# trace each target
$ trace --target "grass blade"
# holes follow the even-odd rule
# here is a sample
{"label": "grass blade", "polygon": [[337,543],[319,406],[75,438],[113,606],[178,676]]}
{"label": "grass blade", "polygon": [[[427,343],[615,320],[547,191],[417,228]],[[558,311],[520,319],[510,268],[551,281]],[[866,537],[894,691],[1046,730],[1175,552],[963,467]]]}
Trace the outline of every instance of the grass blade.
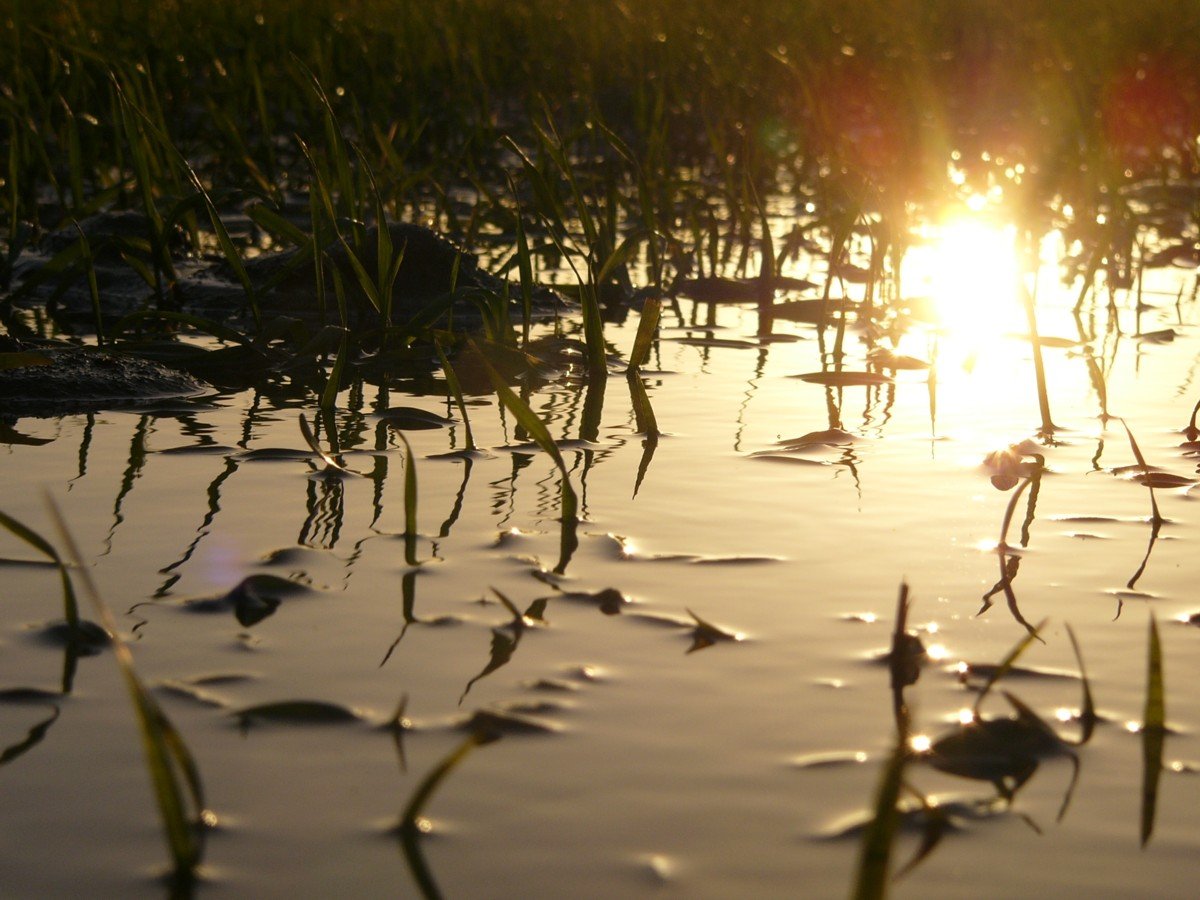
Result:
{"label": "grass blade", "polygon": [[474,748],[493,742],[500,738],[498,733],[476,729],[471,732],[465,740],[430,771],[418,786],[402,813],[399,828],[402,850],[411,872],[425,900],[434,900],[443,896],[420,849],[419,838],[430,829],[429,822],[422,817],[423,810],[438,787],[449,774]]}
{"label": "grass blade", "polygon": [[973,707],[973,714],[977,719],[983,701],[997,681],[1009,671],[1021,656],[1035,640],[1040,640],[1039,634],[1046,626],[1048,619],[1043,619],[1039,624],[1022,637],[1013,648],[995,668],[981,690]]}
{"label": "grass blade", "polygon": [[454,370],[439,341],[435,338],[434,347],[443,368],[443,373],[450,391],[462,417],[464,426],[466,446],[467,452],[475,452],[477,448],[474,442],[473,436],[460,383]]}
{"label": "grass blade", "polygon": [[206,808],[198,767],[181,736],[137,675],[131,652],[121,639],[112,613],[100,597],[80,552],[56,504],[47,494],[47,502],[57,529],[83,581],[85,592],[90,598],[103,625],[111,633],[114,655],[134,707],[148,770],[173,863],[173,877],[183,883],[190,883],[204,854],[204,828],[215,818]]}
{"label": "grass blade", "polygon": [[875,797],[874,816],[864,832],[861,846],[853,896],[854,900],[877,900],[886,896],[890,874],[891,856],[900,818],[897,806],[903,782],[903,772],[908,755],[907,734],[902,731],[897,736],[897,743],[881,774]]}
{"label": "grass blade", "polygon": [[1141,846],[1145,847],[1149,841],[1154,827],[1165,737],[1165,694],[1163,676],[1162,651],[1155,617],[1151,614],[1149,627],[1146,695],[1142,728],[1143,769],[1140,838]]}
{"label": "grass blade", "polygon": [[549,455],[560,472],[562,488],[561,493],[561,524],[560,557],[554,571],[559,574],[563,573],[578,544],[577,530],[579,501],[578,496],[572,486],[564,459],[545,425],[532,409],[511,389],[482,353],[474,341],[470,339],[469,344],[479,358],[501,401],[543,451]]}
{"label": "grass blade", "polygon": [[627,371],[632,371],[640,367],[648,361],[650,349],[657,330],[661,314],[661,300],[650,296],[644,302],[635,339],[631,352]]}

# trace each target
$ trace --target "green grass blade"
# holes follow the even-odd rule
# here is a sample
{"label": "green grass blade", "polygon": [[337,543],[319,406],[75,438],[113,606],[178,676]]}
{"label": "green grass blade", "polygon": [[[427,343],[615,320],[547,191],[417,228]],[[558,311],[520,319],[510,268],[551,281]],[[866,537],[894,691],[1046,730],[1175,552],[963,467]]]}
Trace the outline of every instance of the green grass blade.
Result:
{"label": "green grass blade", "polygon": [[631,367],[626,373],[626,377],[630,390],[637,431],[652,439],[659,437],[661,433],[654,412],[644,385],[637,369]]}
{"label": "green grass blade", "polygon": [[875,796],[874,815],[863,834],[853,895],[854,900],[877,900],[886,896],[889,881],[892,850],[899,827],[900,814],[897,805],[903,782],[903,773],[908,754],[907,735],[902,732],[897,736],[897,743],[881,774]]}
{"label": "green grass blade", "polygon": [[1079,667],[1082,686],[1082,704],[1080,716],[1081,730],[1080,745],[1086,744],[1091,739],[1097,720],[1097,716],[1089,682],[1078,641],[1070,624],[1065,625]]}
{"label": "green grass blade", "polygon": [[417,513],[418,491],[415,458],[410,443],[402,432],[397,433],[405,448],[404,497],[405,537],[414,537],[418,534],[417,527]]}
{"label": "green grass blade", "polygon": [[1155,822],[1159,782],[1161,774],[1166,725],[1162,651],[1155,617],[1151,614],[1149,628],[1146,696],[1143,716],[1142,733],[1143,767],[1140,839],[1141,846],[1145,847],[1151,838]]}
{"label": "green grass blade", "polygon": [[498,735],[473,731],[466,739],[431,770],[418,786],[402,813],[399,828],[402,850],[422,896],[428,900],[436,900],[443,896],[420,849],[419,838],[429,828],[422,815],[423,810],[438,787],[474,748],[496,740]]}
{"label": "green grass blade", "polygon": [[211,814],[206,809],[198,768],[182,737],[137,675],[131,653],[120,637],[114,617],[101,598],[88,570],[83,563],[81,554],[56,504],[47,496],[50,513],[66,547],[83,580],[85,590],[92,602],[103,625],[111,633],[114,655],[134,707],[148,772],[177,878],[190,880],[202,859],[204,850],[204,829]]}
{"label": "green grass blade", "polygon": [[979,693],[973,707],[973,713],[977,719],[983,701],[994,685],[1005,675],[1010,671],[1020,657],[1035,640],[1040,640],[1039,635],[1046,625],[1049,619],[1043,619],[1030,631],[1023,636],[996,667]]}
{"label": "green grass blade", "polygon": [[348,354],[348,335],[343,331],[335,361],[328,378],[320,400],[320,409],[324,411],[333,410],[336,406],[337,395],[339,390],[346,358]]}
{"label": "green grass blade", "polygon": [[557,446],[545,425],[537,415],[508,385],[487,359],[473,339],[467,342],[480,360],[493,385],[501,402],[509,410],[538,446],[549,455],[563,475],[565,481],[567,473],[565,462]]}
{"label": "green grass blade", "polygon": [[464,426],[466,446],[467,452],[474,452],[478,449],[475,444],[460,383],[454,369],[444,351],[439,341],[435,338],[434,347],[442,366],[447,385],[462,417]]}
{"label": "green grass blade", "polygon": [[78,602],[66,564],[52,545],[37,533],[9,515],[0,511],[0,524],[16,537],[45,555],[55,563],[59,571],[63,589],[64,607],[64,618],[74,634],[78,628],[79,622]]}
{"label": "green grass blade", "polygon": [[661,313],[661,300],[652,297],[646,299],[643,306],[635,339],[630,355],[628,371],[632,371],[642,366],[648,360],[651,347],[659,324]]}

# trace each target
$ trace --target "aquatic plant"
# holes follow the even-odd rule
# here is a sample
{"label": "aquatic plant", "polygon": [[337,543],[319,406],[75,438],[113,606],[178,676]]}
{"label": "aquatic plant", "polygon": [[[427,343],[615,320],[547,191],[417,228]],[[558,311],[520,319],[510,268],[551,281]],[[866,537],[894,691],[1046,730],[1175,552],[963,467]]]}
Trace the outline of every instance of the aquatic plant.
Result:
{"label": "aquatic plant", "polygon": [[199,770],[185,741],[137,674],[131,653],[123,641],[111,612],[100,596],[75,542],[57,506],[47,497],[51,516],[84,585],[84,589],[111,638],[113,653],[135,711],[147,767],[172,861],[172,882],[186,889],[193,883],[203,857],[206,829],[215,824],[216,817],[206,806]]}

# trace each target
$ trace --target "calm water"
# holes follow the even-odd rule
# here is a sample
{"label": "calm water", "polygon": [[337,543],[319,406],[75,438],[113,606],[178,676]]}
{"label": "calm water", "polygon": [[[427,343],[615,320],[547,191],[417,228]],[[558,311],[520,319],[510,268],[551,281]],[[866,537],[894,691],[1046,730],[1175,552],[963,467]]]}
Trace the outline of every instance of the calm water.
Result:
{"label": "calm water", "polygon": [[[601,400],[568,375],[528,397],[558,439],[583,503],[578,548],[559,578],[559,473],[484,396],[468,410],[482,457],[433,458],[463,445],[463,426],[409,432],[419,484],[417,567],[405,563],[403,445],[378,411],[403,404],[446,415],[445,398],[370,387],[338,398],[345,464],[372,477],[329,478],[313,470],[296,419],[313,407],[244,393],[213,395],[194,405],[18,422],[25,441],[3,446],[1,509],[51,536],[42,490],[60,504],[146,678],[192,747],[220,824],[208,844],[205,891],[240,896],[409,896],[417,892],[392,828],[417,783],[463,739],[461,723],[478,710],[507,710],[531,727],[472,753],[433,796],[424,855],[447,897],[844,896],[851,886],[859,842],[852,824],[866,814],[894,734],[886,665],[898,586],[905,578],[915,597],[910,618],[932,657],[909,695],[918,734],[938,737],[974,702],[958,665],[998,663],[1024,632],[1002,596],[980,617],[981,597],[999,577],[995,547],[1010,494],[995,489],[981,464],[988,453],[1029,438],[1039,422],[1029,343],[1005,335],[1024,330],[1000,249],[963,258],[997,234],[914,249],[905,282],[943,307],[949,324],[940,336],[918,323],[904,333],[897,351],[937,363],[933,386],[926,370],[897,371],[894,385],[828,388],[792,377],[821,369],[815,328],[781,321],[763,342],[753,306],[668,306],[644,382],[665,436],[649,452],[636,428],[625,377],[613,374]],[[896,888],[899,896],[1193,896],[1198,804],[1200,632],[1176,620],[1197,610],[1195,497],[1184,488],[1156,492],[1166,523],[1133,590],[1150,536],[1148,490],[1105,471],[1135,463],[1120,421],[1103,421],[1095,371],[1103,371],[1109,413],[1126,417],[1149,463],[1186,477],[1197,468],[1178,446],[1200,388],[1191,272],[1148,272],[1140,320],[1131,295],[1118,291],[1120,335],[1100,310],[1078,324],[1050,266],[1038,287],[1041,334],[1086,343],[1044,350],[1057,436],[1035,502],[1019,499],[1007,542],[1026,545],[1013,587],[1025,619],[1050,623],[1020,664],[1038,671],[1003,684],[1050,721],[1081,703],[1065,622],[1078,633],[1102,722],[1080,754],[1081,778],[1065,818],[1054,821],[1072,773],[1066,758],[1047,759],[1011,805],[975,810]],[[13,747],[60,709],[42,740],[0,767],[3,894],[154,896],[165,853],[131,712],[109,652],[81,661],[73,693],[52,703],[0,704],[0,743]],[[56,572],[40,565],[4,566],[0,688],[59,688],[63,654],[39,629],[61,612]],[[1169,734],[1154,837],[1139,848],[1142,714],[1149,612],[1163,624]],[[243,626],[229,609],[203,613],[188,601],[219,596],[250,574],[271,573],[304,585],[261,622]],[[235,710],[282,700],[322,700],[357,712],[360,720],[337,724],[258,722],[240,729]],[[994,788],[913,765],[908,780],[944,802],[993,798]],[[869,347],[892,343],[850,321],[846,369],[861,370]],[[693,614],[739,638],[692,652]],[[515,630],[497,591],[520,609],[548,597],[543,620]],[[408,696],[403,765],[383,721]],[[838,426],[846,436],[794,450],[778,443]],[[628,600],[611,616],[590,596],[608,587]],[[637,325],[634,319],[605,333],[627,351]],[[5,534],[0,555],[28,561],[32,552]],[[1175,339],[1162,343],[1133,336],[1171,328]],[[1008,714],[997,691],[983,711]],[[911,836],[897,850],[903,862],[917,847]]]}

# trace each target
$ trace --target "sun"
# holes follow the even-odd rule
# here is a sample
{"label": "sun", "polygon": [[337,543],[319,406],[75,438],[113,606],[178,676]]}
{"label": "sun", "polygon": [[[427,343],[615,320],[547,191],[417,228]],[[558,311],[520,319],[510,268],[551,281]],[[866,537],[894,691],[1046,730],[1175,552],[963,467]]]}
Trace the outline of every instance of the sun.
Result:
{"label": "sun", "polygon": [[994,341],[1004,334],[1021,331],[1025,316],[1020,297],[1021,273],[1016,243],[1017,235],[1015,227],[997,222],[987,211],[969,204],[942,220],[920,229],[918,233],[922,240],[906,254],[902,282],[907,293],[928,298],[938,331],[955,344],[975,349]]}

